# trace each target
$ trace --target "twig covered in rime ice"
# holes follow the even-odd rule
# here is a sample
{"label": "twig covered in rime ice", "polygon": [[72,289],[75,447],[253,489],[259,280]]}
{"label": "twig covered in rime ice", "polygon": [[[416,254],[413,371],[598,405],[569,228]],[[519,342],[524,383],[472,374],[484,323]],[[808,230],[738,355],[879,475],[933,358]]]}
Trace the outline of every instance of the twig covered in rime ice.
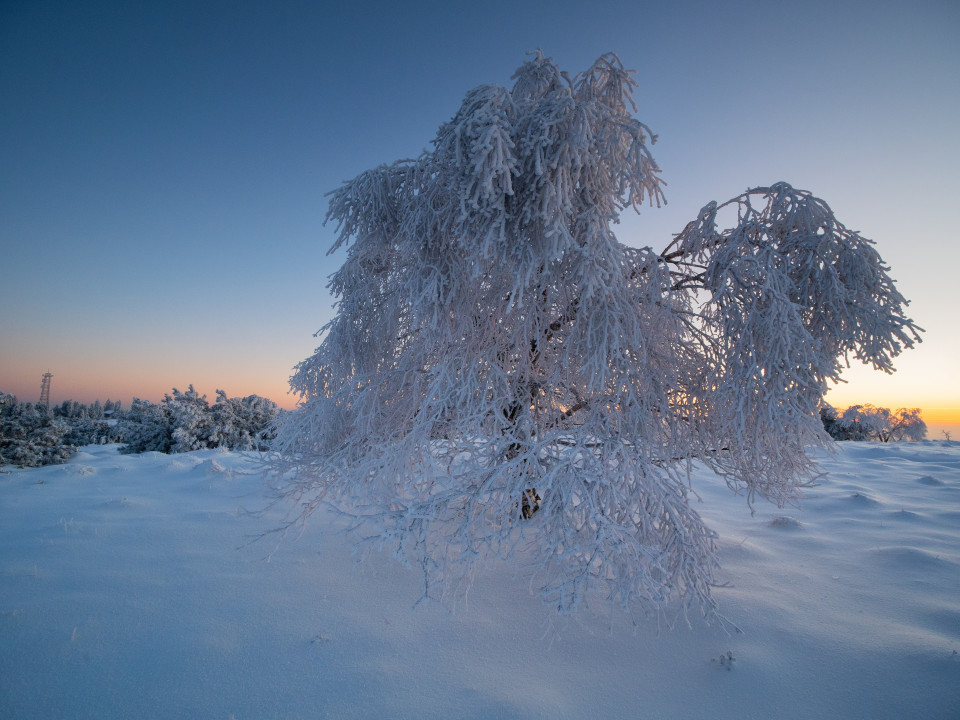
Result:
{"label": "twig covered in rime ice", "polygon": [[[715,536],[692,507],[687,471],[694,460],[710,467],[748,497],[789,504],[818,473],[805,452],[825,439],[817,411],[825,391],[850,356],[890,372],[892,358],[919,341],[919,329],[904,314],[905,304],[871,242],[844,227],[821,199],[783,183],[750,190],[724,204],[711,203],[662,251],[627,247],[610,230],[622,210],[665,201],[649,128],[633,117],[635,80],[612,53],[572,80],[539,51],[516,72],[512,89],[490,84],[473,89],[421,158],[368,170],[331,193],[328,217],[339,229],[332,251],[347,246],[347,259],[329,282],[339,306],[316,353],[299,365],[290,383],[303,402],[279,427],[273,467],[279,493],[301,521],[322,504],[352,517],[361,534],[426,572],[428,594],[461,590],[482,560],[496,555],[525,563],[533,588],[561,612],[575,611],[591,592],[626,607],[714,610]],[[735,209],[736,226],[718,230],[717,215]]]}

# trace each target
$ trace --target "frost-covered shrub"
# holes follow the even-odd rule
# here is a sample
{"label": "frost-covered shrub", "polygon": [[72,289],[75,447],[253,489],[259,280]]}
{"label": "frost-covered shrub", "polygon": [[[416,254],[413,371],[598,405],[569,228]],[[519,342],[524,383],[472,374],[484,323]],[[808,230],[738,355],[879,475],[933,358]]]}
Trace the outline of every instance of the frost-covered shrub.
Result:
{"label": "frost-covered shrub", "polygon": [[228,398],[224,391],[217,389],[217,402],[212,407],[214,434],[214,439],[217,445],[236,450],[268,450],[275,433],[272,425],[279,412],[278,406],[270,400],[257,395],[252,395],[242,398]]}
{"label": "frost-covered shrub", "polygon": [[109,400],[102,406],[98,400],[89,405],[70,400],[50,408],[53,416],[68,426],[63,440],[68,444],[78,446],[97,444],[118,443],[123,441],[122,430],[119,422],[120,404]]}
{"label": "frost-covered shrub", "polygon": [[0,442],[0,463],[33,466],[63,461],[71,456],[77,446],[124,442],[123,453],[154,451],[168,453],[220,447],[237,450],[267,450],[275,432],[272,425],[279,412],[277,404],[256,394],[241,398],[229,398],[219,389],[217,401],[213,406],[191,386],[184,393],[175,388],[158,404],[135,398],[129,411],[123,412],[120,403],[108,400],[103,406],[98,400],[89,406],[69,399],[49,409],[43,405],[17,402],[16,397],[0,393],[0,420],[3,424]]}
{"label": "frost-covered shrub", "polygon": [[891,415],[891,423],[884,436],[879,438],[883,441],[919,441],[927,438],[927,427],[921,416],[921,410],[917,408],[901,408]]}
{"label": "frost-covered shrub", "polygon": [[130,408],[120,423],[120,428],[125,444],[121,449],[121,453],[138,453],[152,451],[166,453],[170,452],[173,442],[172,434],[173,430],[171,415],[166,405],[154,403],[134,397]]}
{"label": "frost-covered shrub", "polygon": [[895,411],[869,404],[849,406],[840,414],[833,408],[827,405],[821,409],[821,417],[826,431],[836,440],[866,441],[871,440],[884,442],[908,440],[917,441],[925,439],[927,434],[927,427],[918,408],[901,408]]}
{"label": "frost-covered shrub", "polygon": [[171,452],[176,453],[208,448],[217,446],[216,435],[213,417],[205,395],[200,396],[191,384],[185,393],[173,388],[172,395],[166,394],[163,402],[168,410],[173,428]]}
{"label": "frost-covered shrub", "polygon": [[273,435],[271,424],[279,412],[276,404],[265,398],[255,395],[242,398],[228,398],[223,390],[217,390],[217,402],[211,407],[204,396],[200,395],[191,384],[185,393],[174,388],[171,394],[166,394],[161,404],[135,399],[122,424],[122,432],[127,445],[121,451],[127,453],[137,453],[150,450],[173,453],[220,447],[236,450],[267,450]]}
{"label": "frost-covered shrub", "polygon": [[39,404],[18,402],[15,396],[0,392],[0,464],[10,464],[22,467],[37,467],[45,465],[63,463],[75,453],[76,448],[65,439],[69,428],[66,423],[53,417],[46,406]]}
{"label": "frost-covered shrub", "polygon": [[315,354],[301,363],[290,383],[305,401],[282,425],[275,443],[277,493],[297,504],[300,520],[326,503],[356,518],[355,526],[427,573],[429,593],[468,582],[478,561],[525,547],[531,586],[562,612],[575,610],[592,589],[621,605],[710,607],[716,538],[693,507],[687,472],[692,459],[707,465],[747,498],[789,503],[817,473],[805,450],[826,440],[818,413],[824,393],[850,356],[889,372],[894,357],[919,340],[918,329],[904,314],[905,303],[872,243],[838,221],[825,201],[782,182],[750,190],[724,203],[711,202],[661,250],[623,245],[612,231],[621,211],[664,199],[659,169],[649,149],[657,137],[633,115],[636,83],[615,55],[606,55],[573,80],[539,52],[516,72],[512,88],[488,84],[469,91],[454,118],[440,126],[429,153],[364,172],[332,193],[328,213],[339,233],[332,250],[348,246],[346,261],[329,283],[339,308]]}

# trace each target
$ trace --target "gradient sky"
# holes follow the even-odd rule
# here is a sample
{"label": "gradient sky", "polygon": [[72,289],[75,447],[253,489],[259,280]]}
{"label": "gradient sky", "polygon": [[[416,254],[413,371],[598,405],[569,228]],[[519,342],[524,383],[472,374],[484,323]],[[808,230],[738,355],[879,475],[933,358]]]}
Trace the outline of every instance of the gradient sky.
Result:
{"label": "gradient sky", "polygon": [[826,199],[843,223],[876,241],[926,338],[922,346],[902,356],[892,377],[856,367],[827,400],[840,407],[856,402],[923,407],[928,422],[946,422],[936,408],[960,409],[960,322],[956,321],[960,258],[955,219],[960,195],[960,4],[956,0],[795,2],[454,2],[58,2],[6,0],[0,17],[0,390],[36,401],[43,371],[53,372],[51,401],[148,398],[192,383],[212,400],[218,387],[235,396],[258,393],[291,407],[286,383],[295,364],[313,352],[316,332],[332,315],[327,279],[344,257],[326,255],[335,228],[322,226],[328,191],[371,166],[420,154],[469,89],[488,81],[509,85],[512,72],[538,47],[573,75],[610,50],[638,72],[637,116],[661,136],[653,150],[666,180],[669,206],[623,220],[620,240],[661,250],[709,200],[725,200],[751,187],[784,180]]}

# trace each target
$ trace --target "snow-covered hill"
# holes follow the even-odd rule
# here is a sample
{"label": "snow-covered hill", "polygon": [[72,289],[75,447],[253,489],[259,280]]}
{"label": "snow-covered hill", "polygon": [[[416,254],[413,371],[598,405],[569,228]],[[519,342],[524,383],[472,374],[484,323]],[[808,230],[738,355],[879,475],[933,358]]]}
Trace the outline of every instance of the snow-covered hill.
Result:
{"label": "snow-covered hill", "polygon": [[507,565],[493,564],[479,577],[470,597],[453,611],[421,603],[422,577],[386,557],[374,556],[358,567],[347,543],[335,535],[318,544],[320,526],[330,521],[318,513],[300,536],[247,542],[282,522],[279,509],[253,516],[243,511],[265,507],[259,479],[243,454],[205,451],[176,455],[118,455],[117,446],[85,447],[66,465],[0,473],[0,718],[711,718],[957,718],[960,702],[960,442],[896,444],[846,443],[822,462],[830,474],[808,492],[802,509],[759,505],[755,516],[714,477],[702,471],[693,477],[701,514],[720,533],[723,587],[714,591],[729,625],[659,627],[656,618],[637,624],[600,606],[560,620],[530,595],[522,573]]}

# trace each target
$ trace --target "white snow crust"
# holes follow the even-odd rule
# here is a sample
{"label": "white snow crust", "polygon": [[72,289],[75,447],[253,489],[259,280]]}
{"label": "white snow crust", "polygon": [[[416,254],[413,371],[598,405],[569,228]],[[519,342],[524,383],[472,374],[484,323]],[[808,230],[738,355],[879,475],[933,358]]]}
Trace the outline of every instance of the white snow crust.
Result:
{"label": "white snow crust", "polygon": [[562,619],[530,594],[529,582],[506,563],[484,568],[465,602],[452,609],[420,602],[423,576],[383,555],[368,555],[360,565],[344,538],[319,533],[336,520],[317,512],[299,537],[251,539],[282,524],[281,510],[247,514],[268,504],[250,455],[209,450],[180,454],[119,455],[116,446],[85,447],[66,465],[27,470],[2,469],[0,484],[0,718],[712,718],[956,718],[960,701],[960,442],[897,443],[846,443],[819,458],[828,475],[806,493],[801,509],[758,504],[754,516],[717,476],[701,469],[692,476],[699,514],[720,535],[719,611],[729,622],[665,628],[657,618],[631,619],[597,602]]}

